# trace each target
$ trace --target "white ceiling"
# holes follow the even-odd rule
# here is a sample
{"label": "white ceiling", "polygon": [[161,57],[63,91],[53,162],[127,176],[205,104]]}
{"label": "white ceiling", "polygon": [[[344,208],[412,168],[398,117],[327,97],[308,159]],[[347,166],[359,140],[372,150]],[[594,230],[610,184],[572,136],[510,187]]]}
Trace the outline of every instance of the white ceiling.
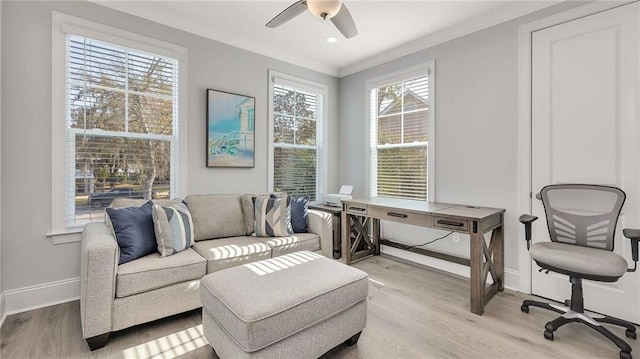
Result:
{"label": "white ceiling", "polygon": [[[92,0],[105,6],[235,46],[332,75],[341,77],[443,42],[514,18],[560,2],[560,0],[508,0],[496,1],[474,0],[465,1],[451,0],[440,1],[424,0],[405,1],[395,0],[345,0],[359,31],[358,35],[350,39],[345,39],[329,20],[323,21],[306,12],[275,29],[265,28],[266,23],[296,0],[278,1],[259,0],[249,1],[238,0],[234,1],[144,1]],[[332,44],[325,41],[330,35],[339,39]]]}

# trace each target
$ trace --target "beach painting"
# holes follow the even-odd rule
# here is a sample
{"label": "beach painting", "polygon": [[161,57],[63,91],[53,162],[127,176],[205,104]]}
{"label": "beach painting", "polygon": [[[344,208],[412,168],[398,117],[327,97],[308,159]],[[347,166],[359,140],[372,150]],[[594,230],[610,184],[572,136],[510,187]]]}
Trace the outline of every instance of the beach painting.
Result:
{"label": "beach painting", "polygon": [[207,167],[247,167],[251,168],[255,166],[255,137],[254,133],[255,125],[255,98],[248,96],[210,89],[207,89]]}

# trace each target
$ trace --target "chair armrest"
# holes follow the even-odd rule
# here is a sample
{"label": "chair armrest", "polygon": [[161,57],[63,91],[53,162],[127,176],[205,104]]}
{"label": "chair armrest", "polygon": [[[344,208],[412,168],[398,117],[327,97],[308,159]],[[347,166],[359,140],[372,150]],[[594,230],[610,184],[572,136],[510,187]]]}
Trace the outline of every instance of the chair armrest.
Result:
{"label": "chair armrest", "polygon": [[93,222],[85,225],[82,235],[81,250],[81,267],[80,280],[81,290],[80,294],[82,334],[85,339],[112,332],[113,310],[113,304],[115,297],[115,291],[116,275],[119,257],[119,249],[117,242],[110,229],[103,222]]}
{"label": "chair armrest", "polygon": [[309,209],[308,212],[308,218],[307,223],[309,232],[316,234],[320,236],[320,243],[323,256],[330,258],[332,258],[333,246],[333,216],[329,213],[317,210]]}
{"label": "chair armrest", "polygon": [[529,224],[533,222],[539,218],[536,216],[529,215],[525,214],[524,214],[519,217],[519,221],[524,224]]}
{"label": "chair armrest", "polygon": [[532,235],[531,233],[532,223],[533,222],[539,218],[535,216],[524,214],[519,217],[519,221],[524,224],[525,228],[525,239],[527,242],[527,249],[531,248],[530,247],[530,243]]}
{"label": "chair armrest", "polygon": [[[640,229],[623,229],[623,235],[628,238],[630,239],[631,243],[632,253],[632,257],[635,263],[636,262],[638,261],[638,242],[640,239]],[[635,271],[635,267],[634,265],[634,269]]]}
{"label": "chair armrest", "polygon": [[629,239],[640,240],[640,229],[633,229],[625,228],[627,229],[623,229],[623,235]]}

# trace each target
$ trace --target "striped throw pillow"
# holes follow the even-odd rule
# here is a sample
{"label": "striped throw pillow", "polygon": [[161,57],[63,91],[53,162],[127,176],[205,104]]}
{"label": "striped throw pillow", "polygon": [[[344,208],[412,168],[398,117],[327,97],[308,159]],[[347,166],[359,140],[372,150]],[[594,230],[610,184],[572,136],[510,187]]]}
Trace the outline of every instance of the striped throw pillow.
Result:
{"label": "striped throw pillow", "polygon": [[259,237],[268,237],[266,236],[276,237],[287,236],[293,233],[291,225],[291,207],[287,206],[288,202],[288,197],[286,194],[284,197],[272,198],[261,196],[255,197],[254,207],[255,209],[255,235]]}
{"label": "striped throw pillow", "polygon": [[194,234],[192,217],[186,205],[181,203],[165,207],[154,204],[152,213],[158,252],[164,257],[180,252],[192,246],[194,242]]}

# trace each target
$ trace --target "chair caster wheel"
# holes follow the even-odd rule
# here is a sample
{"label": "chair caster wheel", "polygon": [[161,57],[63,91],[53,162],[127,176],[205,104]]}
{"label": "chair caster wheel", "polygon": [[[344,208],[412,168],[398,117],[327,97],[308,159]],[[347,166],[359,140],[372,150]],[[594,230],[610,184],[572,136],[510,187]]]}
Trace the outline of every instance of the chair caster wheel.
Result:
{"label": "chair caster wheel", "polygon": [[637,338],[636,331],[634,331],[627,329],[625,332],[626,337],[629,338],[636,340],[635,339]]}
{"label": "chair caster wheel", "polygon": [[554,340],[554,336],[553,332],[546,330],[545,330],[544,334],[544,338],[548,340],[552,341]]}
{"label": "chair caster wheel", "polygon": [[632,357],[630,353],[631,352],[628,352],[620,351],[620,359],[632,359]]}
{"label": "chair caster wheel", "polygon": [[523,304],[522,306],[521,304],[521,308],[520,308],[522,312],[527,313],[529,313],[529,306],[527,306]]}

